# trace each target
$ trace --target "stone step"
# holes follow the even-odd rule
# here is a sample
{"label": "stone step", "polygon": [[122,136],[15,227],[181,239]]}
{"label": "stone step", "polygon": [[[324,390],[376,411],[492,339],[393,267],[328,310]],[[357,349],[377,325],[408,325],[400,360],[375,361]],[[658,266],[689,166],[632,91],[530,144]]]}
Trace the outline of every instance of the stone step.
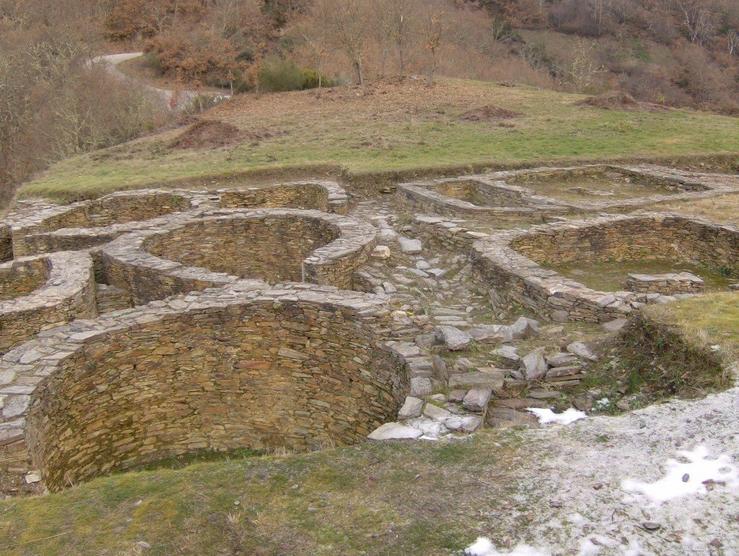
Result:
{"label": "stone step", "polygon": [[505,378],[507,371],[503,369],[490,368],[484,368],[477,371],[449,375],[448,385],[450,389],[462,389],[481,388],[490,387],[494,392],[498,392],[503,389]]}
{"label": "stone step", "polygon": [[582,373],[583,368],[579,365],[571,365],[573,366],[555,367],[551,368],[547,371],[546,378],[547,381],[554,381],[558,379],[563,379],[567,380],[569,376],[570,377],[576,376]]}
{"label": "stone step", "polygon": [[525,425],[534,426],[538,426],[538,420],[533,414],[509,408],[492,406],[487,409],[486,422],[489,426],[501,428]]}
{"label": "stone step", "polygon": [[547,382],[547,385],[552,388],[561,388],[573,386],[580,384],[580,379],[573,378],[570,380],[560,380],[549,382]]}

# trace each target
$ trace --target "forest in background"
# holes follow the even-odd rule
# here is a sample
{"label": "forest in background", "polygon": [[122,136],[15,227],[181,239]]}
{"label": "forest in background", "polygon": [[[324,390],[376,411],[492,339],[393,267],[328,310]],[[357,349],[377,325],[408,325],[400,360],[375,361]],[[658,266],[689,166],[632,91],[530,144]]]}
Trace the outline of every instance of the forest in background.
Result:
{"label": "forest in background", "polygon": [[126,141],[172,121],[173,115],[158,101],[116,79],[90,60],[99,53],[143,49],[146,64],[155,74],[188,88],[219,87],[233,91],[261,93],[409,78],[432,81],[439,76],[522,83],[544,88],[592,94],[618,90],[640,100],[664,105],[704,109],[735,115],[739,112],[739,2],[732,0],[139,0],[0,0],[0,182],[7,198],[15,185],[52,162],[72,155]]}
{"label": "forest in background", "polygon": [[[147,51],[149,63],[164,75],[209,85],[233,87],[238,91],[301,86],[295,66],[307,75],[302,86],[315,86],[316,73],[333,83],[360,83],[385,78],[432,74],[486,80],[513,80],[531,85],[588,93],[619,89],[642,101],[736,113],[739,107],[739,3],[733,0],[273,0],[119,0],[103,22],[107,39],[140,45]],[[275,72],[284,74],[285,82],[273,83]]]}

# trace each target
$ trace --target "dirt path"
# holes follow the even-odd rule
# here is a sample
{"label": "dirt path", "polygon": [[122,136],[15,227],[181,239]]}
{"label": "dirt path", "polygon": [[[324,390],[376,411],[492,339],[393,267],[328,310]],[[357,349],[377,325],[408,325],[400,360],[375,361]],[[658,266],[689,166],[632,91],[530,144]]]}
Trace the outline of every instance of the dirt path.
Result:
{"label": "dirt path", "polygon": [[163,103],[171,109],[181,109],[187,105],[189,101],[197,97],[199,93],[193,90],[181,90],[177,91],[169,89],[154,86],[142,80],[127,74],[122,71],[118,66],[122,63],[142,56],[144,53],[139,51],[98,56],[92,59],[92,63],[100,63],[115,77],[131,84],[142,88],[153,93],[162,99]]}

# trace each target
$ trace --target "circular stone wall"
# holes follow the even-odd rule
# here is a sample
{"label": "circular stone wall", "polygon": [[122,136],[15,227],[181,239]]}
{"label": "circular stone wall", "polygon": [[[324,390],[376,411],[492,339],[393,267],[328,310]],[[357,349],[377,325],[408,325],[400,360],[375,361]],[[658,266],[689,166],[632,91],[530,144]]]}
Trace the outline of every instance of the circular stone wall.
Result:
{"label": "circular stone wall", "polygon": [[24,296],[33,291],[39,288],[48,280],[50,272],[51,265],[48,257],[35,257],[16,260],[0,266],[0,301],[3,301]]}
{"label": "circular stone wall", "polygon": [[322,181],[305,181],[265,186],[234,189],[219,190],[221,206],[225,208],[287,208],[314,209],[341,214],[346,214],[348,199],[345,191],[336,182]]}
{"label": "circular stone wall", "polygon": [[645,213],[631,216],[609,216],[582,221],[573,221],[533,227],[527,230],[506,230],[476,242],[473,247],[473,266],[484,281],[492,287],[491,299],[519,303],[551,318],[601,322],[620,317],[647,302],[657,301],[659,294],[640,294],[623,291],[607,292],[594,290],[540,265],[545,264],[564,264],[570,262],[627,261],[669,258],[678,261],[699,263],[735,275],[739,270],[739,232],[736,228],[678,215]]}
{"label": "circular stone wall", "polygon": [[4,262],[13,258],[12,237],[11,229],[9,225],[0,223],[0,262]]}
{"label": "circular stone wall", "polygon": [[304,281],[351,289],[353,273],[368,257],[375,243],[375,227],[350,218],[321,212],[289,209],[260,210],[230,210],[218,211],[200,218],[175,218],[167,225],[155,230],[147,230],[120,237],[102,249],[103,271],[106,283],[131,291],[136,304],[191,290],[223,285],[244,278],[270,283],[288,281],[299,282]]}
{"label": "circular stone wall", "polygon": [[[389,311],[373,296],[301,284],[272,291],[238,291],[238,283],[229,288],[197,293],[146,306],[122,315],[103,316],[94,321],[79,322],[57,329],[7,355],[0,364],[0,377],[15,376],[14,381],[0,388],[5,400],[2,428],[6,440],[25,441],[34,467],[40,470],[49,489],[57,489],[102,474],[198,450],[224,451],[238,448],[308,450],[357,442],[386,420],[392,420],[406,392],[408,381],[404,360],[384,345],[380,332],[388,325]],[[20,382],[26,386],[21,394],[15,385]],[[25,365],[29,353],[37,354]]]}
{"label": "circular stone wall", "polygon": [[739,259],[739,234],[729,227],[708,224],[704,222],[683,217],[663,215],[663,217],[637,216],[571,223],[536,229],[511,241],[511,247],[539,264],[578,262],[630,261],[663,258],[700,263],[709,266],[736,269]]}
{"label": "circular stone wall", "polygon": [[96,315],[93,263],[88,254],[77,252],[60,252],[43,256],[20,258],[0,265],[0,353],[7,351],[10,347],[26,340],[41,330],[65,323],[76,318],[88,318]]}
{"label": "circular stone wall", "polygon": [[143,221],[154,226],[162,216],[189,210],[209,202],[207,195],[159,190],[141,190],[143,191],[115,193],[98,199],[63,205],[46,205],[29,213],[10,216],[13,226],[13,248],[16,256],[27,255],[64,250],[76,250],[88,248],[109,241],[122,234],[141,227]]}
{"label": "circular stone wall", "polygon": [[501,185],[518,189],[531,198],[561,206],[580,212],[633,209],[637,207],[678,200],[703,199],[737,191],[736,183],[711,174],[695,174],[651,165],[635,166],[587,165],[578,167],[544,168],[496,172],[487,176]]}
{"label": "circular stone wall", "polygon": [[439,179],[426,182],[398,184],[396,196],[401,204],[415,211],[421,211],[450,216],[475,216],[494,217],[498,219],[507,219],[541,221],[550,213],[564,213],[566,209],[553,203],[541,202],[527,196],[521,188],[507,186],[501,182],[494,182],[481,176],[474,176],[467,178]]}
{"label": "circular stone wall", "polygon": [[118,193],[82,203],[61,214],[52,217],[44,221],[43,225],[48,231],[52,231],[63,228],[95,228],[137,221],[143,221],[174,212],[190,209],[190,202],[186,197],[169,192],[155,191],[148,191],[139,193]]}

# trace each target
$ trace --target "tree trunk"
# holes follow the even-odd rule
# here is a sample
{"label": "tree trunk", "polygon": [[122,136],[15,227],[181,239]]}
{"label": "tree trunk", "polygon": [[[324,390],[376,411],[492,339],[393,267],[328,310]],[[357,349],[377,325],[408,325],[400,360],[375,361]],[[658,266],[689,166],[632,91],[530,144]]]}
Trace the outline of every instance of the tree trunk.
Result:
{"label": "tree trunk", "polygon": [[399,63],[399,67],[401,79],[405,74],[405,65],[404,52],[403,43],[400,39],[397,44],[398,49]]}
{"label": "tree trunk", "polygon": [[353,63],[355,73],[355,77],[357,82],[362,87],[364,83],[361,59],[355,59]]}

